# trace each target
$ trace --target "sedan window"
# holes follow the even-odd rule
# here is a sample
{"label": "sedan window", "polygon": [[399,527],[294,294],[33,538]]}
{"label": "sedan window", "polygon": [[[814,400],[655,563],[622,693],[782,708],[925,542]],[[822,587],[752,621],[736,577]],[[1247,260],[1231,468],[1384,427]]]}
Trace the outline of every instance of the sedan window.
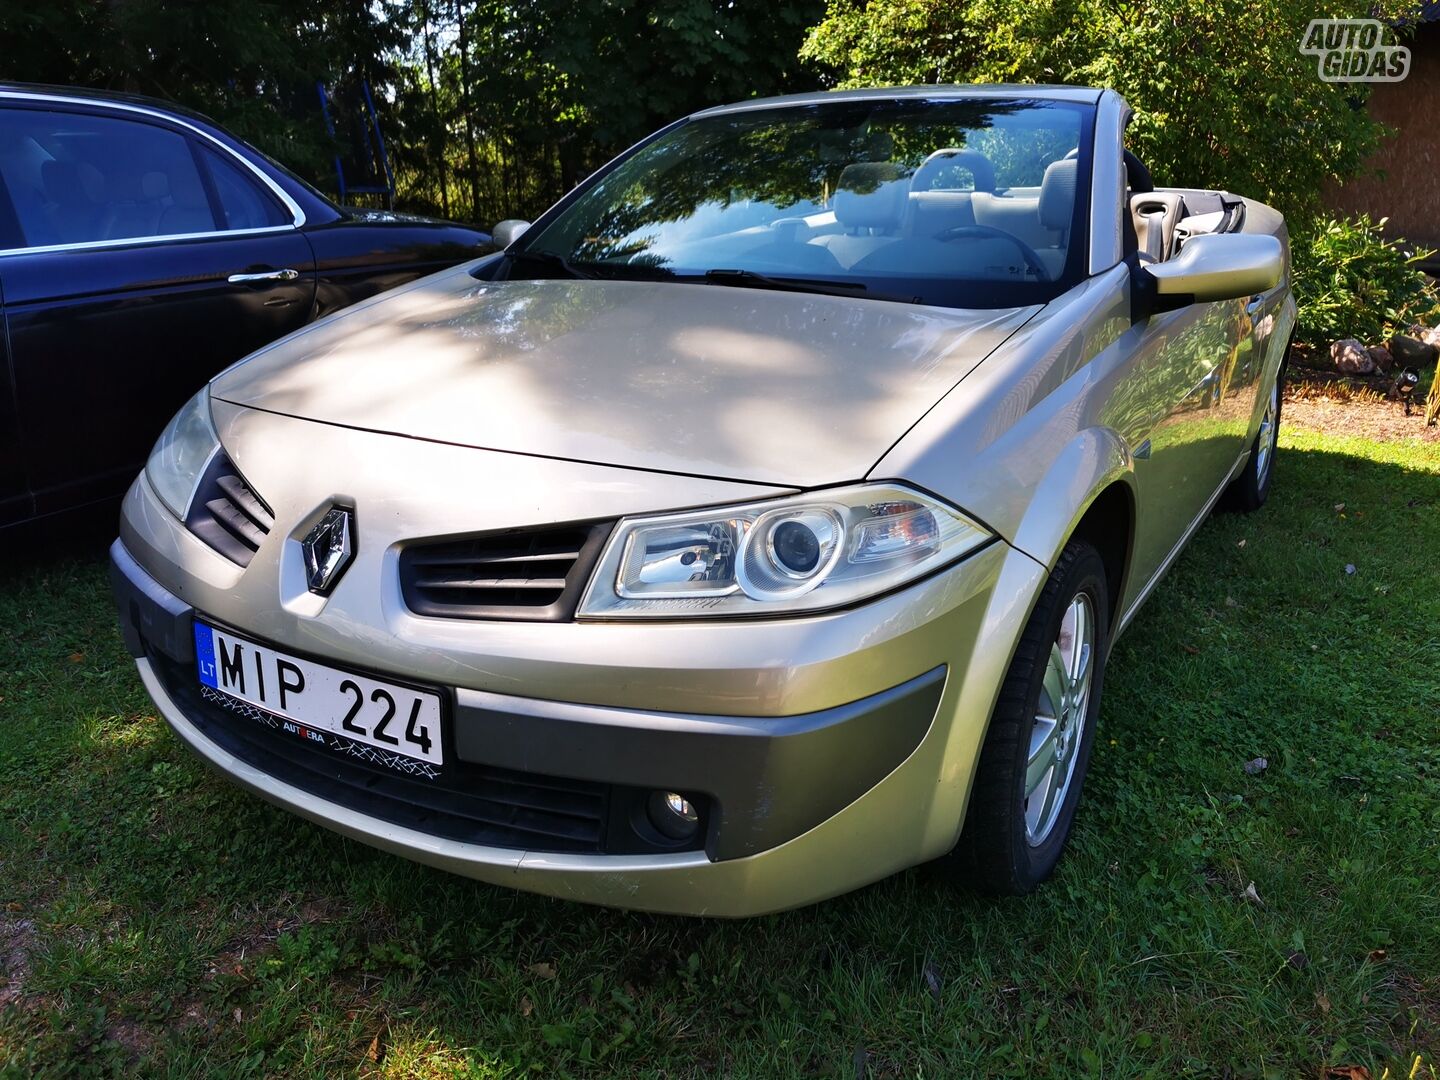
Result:
{"label": "sedan window", "polygon": [[214,185],[226,229],[251,229],[289,225],[294,219],[234,159],[205,147],[202,154]]}
{"label": "sedan window", "polygon": [[74,244],[214,231],[218,226],[187,137],[148,123],[81,113],[24,109],[0,109],[0,177],[8,190],[27,247]]}

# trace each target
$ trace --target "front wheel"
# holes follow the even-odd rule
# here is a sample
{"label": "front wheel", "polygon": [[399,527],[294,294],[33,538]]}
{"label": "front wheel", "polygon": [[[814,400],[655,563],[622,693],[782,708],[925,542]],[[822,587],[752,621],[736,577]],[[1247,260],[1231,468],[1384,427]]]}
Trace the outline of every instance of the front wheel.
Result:
{"label": "front wheel", "polygon": [[1222,496],[1221,505],[1223,509],[1244,513],[1255,512],[1266,502],[1272,484],[1282,407],[1282,384],[1284,369],[1283,364],[1269,390],[1259,429],[1249,457],[1243,469],[1231,482]]}
{"label": "front wheel", "polygon": [[1031,892],[1054,871],[1070,833],[1090,755],[1108,645],[1110,612],[1103,559],[1091,544],[1076,540],[1066,546],[1045,584],[1008,671],[981,752],[969,807],[958,845],[945,862],[950,875],[983,891],[1017,895]]}

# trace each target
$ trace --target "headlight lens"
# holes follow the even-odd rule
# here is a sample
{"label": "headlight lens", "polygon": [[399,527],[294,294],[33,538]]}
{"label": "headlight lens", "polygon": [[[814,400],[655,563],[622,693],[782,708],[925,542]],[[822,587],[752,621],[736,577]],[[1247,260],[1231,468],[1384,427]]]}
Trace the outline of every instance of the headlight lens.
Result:
{"label": "headlight lens", "polygon": [[207,386],[188,401],[171,421],[157,441],[147,461],[145,472],[156,494],[177,518],[185,521],[195,492],[213,455],[219,448],[219,442],[210,417],[209,391]]}
{"label": "headlight lens", "polygon": [[963,556],[991,539],[991,534],[949,506],[907,488],[893,485],[866,485],[741,506],[623,520],[612,534],[578,610],[581,617],[621,618],[765,615],[820,610],[854,603],[905,584]]}

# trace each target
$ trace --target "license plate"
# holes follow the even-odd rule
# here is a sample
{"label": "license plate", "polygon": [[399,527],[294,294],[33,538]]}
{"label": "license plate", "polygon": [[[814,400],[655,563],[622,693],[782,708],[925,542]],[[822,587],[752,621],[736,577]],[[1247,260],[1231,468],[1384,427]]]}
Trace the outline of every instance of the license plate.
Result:
{"label": "license plate", "polygon": [[[199,681],[230,699],[251,705],[280,719],[282,730],[311,742],[352,753],[373,763],[413,772],[405,761],[390,761],[393,754],[439,767],[443,762],[440,697],[436,694],[356,674],[284,653],[195,620],[194,631]],[[353,750],[352,744],[373,748],[374,753]]]}

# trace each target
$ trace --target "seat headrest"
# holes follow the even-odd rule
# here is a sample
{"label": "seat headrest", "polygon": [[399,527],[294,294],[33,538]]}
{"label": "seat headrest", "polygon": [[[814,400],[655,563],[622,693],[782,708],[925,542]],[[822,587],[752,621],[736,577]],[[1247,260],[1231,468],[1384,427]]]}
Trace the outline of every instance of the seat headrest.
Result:
{"label": "seat headrest", "polygon": [[1067,158],[1052,162],[1046,169],[1042,181],[1038,203],[1038,212],[1041,224],[1048,229],[1064,230],[1070,228],[1074,211],[1078,173],[1078,163],[1076,159]]}
{"label": "seat headrest", "polygon": [[909,187],[904,169],[892,162],[867,162],[850,164],[841,172],[834,198],[833,207],[837,220],[842,226],[896,230],[902,223]]}
{"label": "seat headrest", "polygon": [[932,152],[917,170],[912,182],[912,190],[931,190],[935,180],[948,169],[963,168],[971,174],[974,191],[996,192],[996,179],[994,166],[986,156],[978,151],[956,147],[946,147]]}
{"label": "seat headrest", "polygon": [[87,163],[50,160],[41,165],[41,181],[47,197],[57,204],[73,206],[98,203],[104,199],[104,178],[99,171]]}

